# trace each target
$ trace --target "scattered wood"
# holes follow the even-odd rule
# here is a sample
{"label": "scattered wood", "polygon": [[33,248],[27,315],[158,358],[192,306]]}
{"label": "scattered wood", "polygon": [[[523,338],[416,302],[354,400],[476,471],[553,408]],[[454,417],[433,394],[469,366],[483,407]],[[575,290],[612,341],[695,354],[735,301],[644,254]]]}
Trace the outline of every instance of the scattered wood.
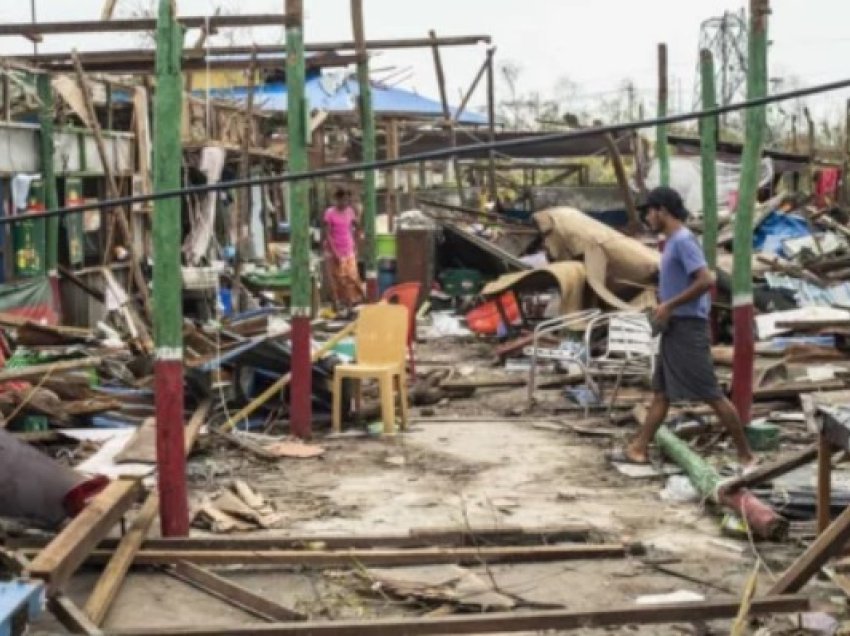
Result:
{"label": "scattered wood", "polygon": [[60,593],[48,598],[48,607],[51,612],[62,625],[72,634],[80,634],[88,636],[101,636],[103,633],[73,601],[63,594]]}
{"label": "scattered wood", "polygon": [[[420,636],[442,634],[468,634],[522,632],[540,632],[550,630],[586,629],[636,624],[641,625],[702,621],[733,618],[739,613],[740,600],[734,597],[722,600],[643,606],[632,605],[585,611],[557,610],[543,610],[524,612],[481,613],[431,618],[414,617],[268,624],[264,625],[198,626],[169,629],[147,628],[114,631],[115,636],[217,636],[309,634],[313,636],[342,636],[355,634],[359,636]],[[748,615],[753,616],[807,611],[811,606],[811,599],[802,595],[785,595],[752,599]]]}
{"label": "scattered wood", "polygon": [[839,380],[832,380],[828,381],[814,382],[808,381],[783,383],[778,385],[757,388],[753,392],[753,400],[771,400],[781,398],[788,399],[795,398],[803,393],[834,391],[840,390],[846,388],[846,383]]}
{"label": "scattered wood", "polygon": [[[350,566],[356,564],[367,566],[399,566],[450,563],[475,565],[485,563],[526,563],[601,558],[624,558],[631,550],[638,550],[639,546],[613,543],[547,546],[507,547],[415,548],[401,550],[383,549],[319,550],[269,550],[265,551],[241,550],[141,550],[134,561],[135,565],[167,565],[183,561],[211,565],[243,564],[248,565],[290,565],[321,568]],[[110,551],[97,550],[90,555],[90,562],[98,563],[112,556]]]}
{"label": "scattered wood", "polygon": [[138,497],[143,487],[138,480],[120,479],[110,484],[88,504],[84,510],[76,517],[39,553],[30,566],[29,572],[32,576],[45,580],[50,594],[57,594],[89,554],[106,535]]}
{"label": "scattered wood", "polygon": [[68,371],[96,367],[102,363],[102,358],[98,357],[85,357],[76,359],[40,364],[25,367],[13,368],[5,368],[0,371],[0,383],[6,382],[29,381],[36,381],[42,378],[46,375],[57,375]]}
{"label": "scattered wood", "polygon": [[270,600],[248,589],[197,565],[185,561],[178,563],[170,569],[165,570],[170,575],[202,591],[242,610],[269,622],[280,621],[302,621],[307,620],[308,616]]}
{"label": "scattered wood", "polygon": [[770,463],[762,465],[750,473],[732,479],[722,484],[722,489],[729,493],[742,488],[750,488],[769,481],[794,470],[799,467],[811,462],[817,457],[818,451],[817,443],[791,454],[780,458]]}

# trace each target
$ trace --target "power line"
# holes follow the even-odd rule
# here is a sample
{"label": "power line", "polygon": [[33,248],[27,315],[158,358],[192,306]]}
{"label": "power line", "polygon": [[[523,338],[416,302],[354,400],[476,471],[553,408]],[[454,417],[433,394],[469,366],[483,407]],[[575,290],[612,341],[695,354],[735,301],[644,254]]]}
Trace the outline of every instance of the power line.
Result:
{"label": "power line", "polygon": [[438,149],[395,159],[387,159],[321,168],[299,173],[286,173],[187,187],[155,193],[130,196],[13,217],[0,217],[0,225],[80,213],[91,210],[126,206],[188,195],[195,195],[237,188],[247,188],[257,185],[269,185],[359,172],[367,170],[386,169],[409,164],[460,157],[473,153],[492,150],[498,151],[540,144],[548,144],[609,134],[616,136],[625,132],[665,125],[670,125],[747,109],[832,91],[850,88],[850,78],[837,81],[794,90],[708,109],[627,123],[623,123],[565,132],[560,132]]}

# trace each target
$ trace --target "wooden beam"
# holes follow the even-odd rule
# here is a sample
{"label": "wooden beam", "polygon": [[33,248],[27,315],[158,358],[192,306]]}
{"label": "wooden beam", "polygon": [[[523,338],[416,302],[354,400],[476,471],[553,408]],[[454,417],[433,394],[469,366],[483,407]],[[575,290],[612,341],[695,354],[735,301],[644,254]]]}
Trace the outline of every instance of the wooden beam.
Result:
{"label": "wooden beam", "polygon": [[178,579],[242,610],[269,622],[303,621],[307,620],[308,616],[279,604],[210,571],[188,562],[180,562],[166,572]]}
{"label": "wooden beam", "polygon": [[120,479],[111,483],[84,508],[46,548],[39,553],[30,566],[29,573],[34,577],[45,580],[50,594],[58,593],[99,542],[103,539],[137,498],[143,488],[138,480]]}
{"label": "wooden beam", "polygon": [[[292,565],[321,568],[350,566],[356,564],[367,566],[399,566],[453,563],[461,564],[546,562],[579,559],[608,558],[624,558],[631,548],[623,544],[607,544],[585,544],[550,546],[506,547],[417,548],[399,550],[389,549],[310,550],[268,550],[264,551],[244,550],[142,550],[137,553],[134,563],[138,565],[166,565],[184,561],[208,565],[244,564],[249,565]],[[111,552],[97,550],[91,554],[91,561],[100,562],[111,557]]]}
{"label": "wooden beam", "polygon": [[101,16],[101,20],[111,20],[118,0],[105,0],[104,6],[102,8]]}
{"label": "wooden beam", "polygon": [[[477,634],[499,632],[539,632],[551,630],[585,629],[638,624],[689,623],[732,618],[739,613],[741,599],[729,598],[723,600],[643,606],[634,605],[582,611],[560,610],[484,613],[433,618],[414,617],[261,625],[245,625],[172,628],[144,628],[111,632],[116,636],[237,636],[251,634],[259,636],[306,634],[313,636],[418,636],[441,634]],[[749,607],[748,616],[755,616],[806,611],[812,605],[809,597],[801,596],[775,596],[753,599]]]}
{"label": "wooden beam", "polygon": [[816,575],[829,559],[841,552],[850,538],[850,506],[835,519],[782,575],[779,580],[771,588],[767,595],[790,594],[798,592],[812,577]]}
{"label": "wooden beam", "polygon": [[[90,595],[84,608],[85,613],[95,625],[102,625],[140,548],[158,514],[159,508],[159,499],[156,493],[150,493],[140,511],[135,517],[129,530],[121,540]],[[211,399],[202,402],[192,416],[185,430],[185,451],[188,456],[194,445],[211,407]]]}
{"label": "wooden beam", "polygon": [[[445,75],[435,31],[431,30],[429,33],[435,70],[446,129],[449,133],[450,139],[450,144],[453,149],[457,144],[457,137],[454,122],[451,116],[450,106],[448,101]],[[462,205],[464,201],[463,196],[463,190],[462,177],[457,156],[451,158],[459,201],[457,202]]]}
{"label": "wooden beam", "polygon": [[48,608],[57,620],[72,634],[80,634],[88,636],[99,636],[103,633],[98,626],[91,622],[84,612],[70,599],[63,594],[58,594],[48,599]]}
{"label": "wooden beam", "polygon": [[751,488],[788,473],[797,468],[813,461],[818,456],[818,444],[813,444],[794,453],[780,458],[770,463],[761,465],[755,470],[749,473],[725,482],[721,485],[723,490],[730,493],[741,488]]}
{"label": "wooden beam", "polygon": [[[119,198],[121,194],[113,172],[109,163],[109,157],[96,113],[88,81],[77,53],[73,50],[72,55],[74,63],[76,76],[83,99],[88,121],[84,122],[91,130],[95,138],[96,146],[103,168],[110,197]],[[146,280],[141,270],[138,257],[133,250],[131,231],[125,210],[119,207],[115,211],[108,225],[107,244],[104,253],[104,264],[111,260],[112,240],[115,224],[119,227],[125,240],[125,247],[129,253],[131,273],[143,300],[143,306],[146,316],[150,319],[151,315],[149,294]]]}
{"label": "wooden beam", "polygon": [[[157,22],[156,18],[123,18],[110,20],[106,19],[96,20],[41,22],[37,23],[12,23],[0,24],[0,36],[35,36],[69,34],[145,31],[156,31]],[[208,27],[212,29],[244,27],[280,26],[289,22],[287,16],[279,14],[252,14],[248,15],[188,16],[176,18],[185,29]]]}
{"label": "wooden beam", "polygon": [[478,71],[462,100],[453,118],[454,123],[458,123],[460,116],[465,110],[471,98],[478,86],[481,80],[487,71],[493,55],[495,51],[495,47],[487,49],[487,55],[484,62]]}
{"label": "wooden beam", "polygon": [[622,158],[617,147],[617,143],[611,134],[606,134],[604,137],[605,142],[626,209],[629,221],[629,230],[635,233],[639,231],[641,224],[637,208],[631,190],[626,173]]}
{"label": "wooden beam", "polygon": [[[406,548],[430,546],[442,546],[509,545],[513,546],[540,543],[547,544],[572,541],[587,541],[595,532],[594,527],[579,523],[547,527],[533,528],[511,527],[487,528],[432,528],[412,529],[405,534],[348,536],[328,535],[311,535],[280,537],[211,537],[163,538],[147,539],[142,545],[143,549],[176,551],[185,550],[237,550],[254,551],[295,549],[318,545],[326,549]],[[41,548],[47,543],[40,537],[7,537],[7,547],[14,549]],[[97,548],[104,550],[113,550],[119,545],[116,539],[105,539]]]}
{"label": "wooden beam", "polygon": [[33,365],[28,367],[14,368],[9,368],[0,370],[0,382],[4,383],[7,382],[29,380],[37,380],[48,375],[55,375],[70,371],[100,366],[103,358],[97,357],[86,357],[77,359]]}

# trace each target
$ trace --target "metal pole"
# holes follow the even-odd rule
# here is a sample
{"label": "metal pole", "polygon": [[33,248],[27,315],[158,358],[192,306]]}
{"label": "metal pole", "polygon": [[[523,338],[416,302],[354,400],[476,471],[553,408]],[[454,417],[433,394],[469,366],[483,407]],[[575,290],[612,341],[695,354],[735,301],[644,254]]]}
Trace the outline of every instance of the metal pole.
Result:
{"label": "metal pole", "polygon": [[[366,45],[362,0],[351,0],[351,10],[353,31],[357,59],[357,73],[359,88],[359,107],[361,120],[363,161],[367,163],[375,161],[376,155],[376,136],[371,87],[369,75],[369,63]],[[364,257],[366,274],[367,298],[371,301],[376,301],[378,296],[376,252],[376,217],[377,211],[376,172],[372,169],[364,171],[364,184],[363,193],[365,241]]]}
{"label": "metal pole", "polygon": [[[44,202],[47,209],[53,209],[53,205],[58,206],[58,197],[54,158],[54,98],[49,74],[43,73],[36,76],[37,91],[40,103],[39,114],[40,135],[39,133],[41,174],[44,188]],[[58,276],[58,259],[59,221],[58,217],[48,219],[47,224],[45,256],[47,270],[53,294],[54,305],[59,308],[60,296]]]}
{"label": "metal pole", "polygon": [[[759,165],[765,130],[765,106],[759,106],[746,111],[746,133],[742,159],[742,171],[739,189],[738,207],[735,220],[733,295],[734,345],[733,384],[733,401],[743,422],[749,423],[751,415],[754,356],[752,269],[753,216],[757,198]],[[763,97],[767,92],[767,28],[769,9],[769,0],[750,0],[751,25],[749,43],[747,89],[748,99]]]}
{"label": "metal pole", "polygon": [[[668,107],[668,69],[666,44],[660,43],[658,47],[658,98],[657,113],[659,118],[666,118]],[[670,182],[670,175],[669,150],[667,142],[667,125],[659,125],[656,129],[656,154],[659,162],[660,172],[660,184],[667,187]]]}
{"label": "metal pole", "polygon": [[[292,310],[291,366],[292,380],[290,391],[290,424],[292,433],[305,439],[311,435],[312,413],[312,383],[310,310],[312,304],[310,262],[309,182],[302,181],[291,184],[289,190],[289,204],[291,232],[292,291],[291,296]],[[288,107],[287,112],[288,138],[288,169],[293,172],[308,171],[308,156],[307,152],[308,132],[305,86],[305,68],[303,26],[303,0],[285,0],[285,11],[287,16],[292,18],[286,29]]]}
{"label": "metal pole", "polygon": [[[153,225],[154,255],[153,279],[155,299],[154,306],[154,331],[156,350],[154,390],[157,437],[156,441],[161,528],[163,537],[188,535],[189,525],[184,444],[183,399],[182,285],[180,251],[181,221],[181,197],[157,200],[154,209]],[[180,188],[182,165],[181,123],[182,109],[182,85],[181,68],[183,33],[175,18],[172,0],[160,0],[157,30],[157,84],[155,100],[154,192]]]}

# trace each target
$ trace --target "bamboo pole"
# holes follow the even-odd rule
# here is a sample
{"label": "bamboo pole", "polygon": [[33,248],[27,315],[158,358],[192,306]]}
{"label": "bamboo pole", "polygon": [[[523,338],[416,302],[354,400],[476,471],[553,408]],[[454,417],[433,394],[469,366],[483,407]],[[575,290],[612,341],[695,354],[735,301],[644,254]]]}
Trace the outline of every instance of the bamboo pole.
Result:
{"label": "bamboo pole", "polygon": [[[758,192],[758,173],[765,129],[765,109],[763,105],[746,110],[746,135],[743,152],[738,207],[735,220],[733,294],[734,346],[733,382],[732,396],[739,415],[745,425],[750,422],[752,401],[754,357],[752,262],[753,218]],[[750,13],[751,17],[747,87],[748,100],[765,96],[767,92],[767,26],[770,0],[750,0]]]}

